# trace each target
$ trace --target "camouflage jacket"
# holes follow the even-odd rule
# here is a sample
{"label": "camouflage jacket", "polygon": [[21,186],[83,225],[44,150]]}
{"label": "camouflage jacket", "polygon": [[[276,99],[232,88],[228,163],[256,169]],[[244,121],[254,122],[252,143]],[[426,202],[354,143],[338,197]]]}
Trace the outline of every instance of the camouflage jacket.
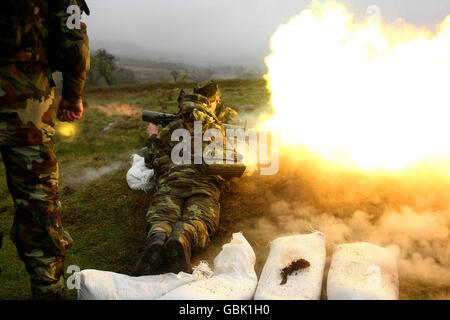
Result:
{"label": "camouflage jacket", "polygon": [[[161,128],[159,133],[153,135],[148,139],[147,144],[148,149],[145,156],[145,160],[146,166],[155,170],[155,175],[157,179],[157,186],[169,181],[173,184],[177,184],[181,186],[189,186],[191,195],[193,189],[201,193],[208,193],[211,185],[220,186],[224,180],[220,176],[204,175],[199,164],[194,164],[194,121],[201,123],[201,131],[202,151],[211,143],[203,141],[203,134],[209,129],[218,129],[222,135],[223,141],[223,148],[225,148],[225,134],[221,123],[209,109],[208,105],[200,101],[192,101],[191,98],[200,95],[188,95],[180,103],[180,119],[173,121],[168,125]],[[172,133],[177,129],[185,129],[189,132],[191,149],[189,154],[186,159],[190,159],[190,163],[186,164],[176,164],[171,157],[173,148],[181,141],[172,141]],[[183,110],[189,110],[184,113]]]}
{"label": "camouflage jacket", "polygon": [[69,101],[74,102],[80,102],[87,71],[89,67],[89,43],[85,24],[81,23],[79,28],[69,29],[67,25],[71,15],[67,13],[69,6],[80,4],[75,0],[1,0],[0,5],[0,64],[24,63],[38,65],[53,71],[61,71],[63,75],[63,97]]}
{"label": "camouflage jacket", "polygon": [[241,121],[238,114],[235,110],[230,107],[225,105],[221,102],[217,107],[215,111],[215,115],[217,116],[218,120],[224,123],[236,125],[241,125]]}

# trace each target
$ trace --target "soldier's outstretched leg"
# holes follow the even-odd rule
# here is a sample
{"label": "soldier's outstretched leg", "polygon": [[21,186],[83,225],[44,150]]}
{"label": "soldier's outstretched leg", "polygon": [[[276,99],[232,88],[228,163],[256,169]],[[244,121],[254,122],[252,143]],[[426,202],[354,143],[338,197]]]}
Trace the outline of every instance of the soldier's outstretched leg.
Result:
{"label": "soldier's outstretched leg", "polygon": [[219,199],[211,196],[199,194],[186,199],[182,217],[182,219],[186,224],[190,226],[186,231],[191,233],[191,234],[194,253],[200,252],[207,247],[218,228],[220,216],[220,204]]}
{"label": "soldier's outstretched leg", "polygon": [[182,211],[184,204],[184,199],[179,195],[180,191],[167,185],[162,185],[153,195],[149,208],[146,215],[149,228],[147,239],[149,239],[153,233],[164,233],[168,237],[172,231],[172,229],[176,222],[180,220]]}
{"label": "soldier's outstretched leg", "polygon": [[163,248],[165,241],[172,231],[174,224],[180,219],[181,211],[184,202],[182,198],[177,197],[177,192],[169,188],[162,187],[154,194],[147,213],[147,220],[149,224],[149,230],[143,252],[139,258],[130,275],[136,276],[158,274],[161,272],[161,267],[164,261]]}
{"label": "soldier's outstretched leg", "polygon": [[157,232],[150,235],[145,244],[144,250],[137,262],[131,273],[132,276],[152,275],[160,273],[160,268],[164,260],[163,251],[163,247],[167,237],[165,233],[161,232]]}
{"label": "soldier's outstretched leg", "polygon": [[176,223],[174,228],[164,247],[164,253],[171,267],[171,271],[175,273],[182,271],[192,273],[191,260],[192,252],[201,252],[210,242],[211,238],[215,233],[219,224],[220,210],[220,205],[219,200],[209,195],[199,194],[186,198],[181,221]]}
{"label": "soldier's outstretched leg", "polygon": [[190,227],[190,226],[181,221],[176,223],[171,234],[167,240],[164,246],[164,253],[169,266],[169,271],[176,273],[183,271],[188,273],[192,273],[191,259],[192,237],[192,232],[187,231]]}
{"label": "soldier's outstretched leg", "polygon": [[31,277],[31,285],[32,297],[36,299],[58,299],[64,297],[64,264],[66,251],[72,246],[72,240],[68,232],[63,228],[60,217],[61,206],[58,197],[58,167],[55,155],[53,142],[49,141],[40,145],[32,146],[24,146],[2,147],[1,152],[6,170],[8,186],[13,197],[15,210],[14,222],[11,232],[11,239],[15,243],[19,257],[25,263],[26,269]]}

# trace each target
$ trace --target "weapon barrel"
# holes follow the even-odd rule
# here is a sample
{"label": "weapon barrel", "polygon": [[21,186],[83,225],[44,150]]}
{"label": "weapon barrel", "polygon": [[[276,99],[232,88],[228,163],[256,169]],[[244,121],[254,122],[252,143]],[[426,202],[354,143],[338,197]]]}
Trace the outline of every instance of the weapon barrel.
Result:
{"label": "weapon barrel", "polygon": [[145,110],[142,115],[142,120],[148,122],[149,122],[160,125],[166,125],[172,121],[178,119],[177,115],[158,112],[155,111]]}

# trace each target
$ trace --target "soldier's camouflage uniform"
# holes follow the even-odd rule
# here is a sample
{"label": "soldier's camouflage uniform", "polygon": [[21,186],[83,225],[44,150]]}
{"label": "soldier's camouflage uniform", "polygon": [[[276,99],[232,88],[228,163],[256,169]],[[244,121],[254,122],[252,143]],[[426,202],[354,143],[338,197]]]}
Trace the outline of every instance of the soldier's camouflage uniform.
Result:
{"label": "soldier's camouflage uniform", "polygon": [[199,94],[205,97],[210,101],[216,101],[217,105],[214,112],[218,120],[223,123],[235,125],[241,125],[241,121],[238,114],[235,110],[228,106],[224,105],[221,99],[221,93],[217,82],[210,80],[208,81],[201,81],[197,83],[193,90],[195,94]]}
{"label": "soldier's camouflage uniform", "polygon": [[26,269],[31,277],[31,290],[33,298],[61,298],[64,293],[64,266],[65,254],[72,244],[72,240],[68,232],[63,228],[60,217],[61,206],[58,196],[58,164],[54,153],[55,113],[52,71],[58,70],[63,72],[63,98],[74,103],[81,101],[86,71],[89,67],[89,47],[85,24],[81,24],[81,29],[70,30],[66,24],[68,17],[67,8],[78,3],[74,0],[2,0],[0,8],[0,151],[6,170],[8,186],[14,201],[15,213],[10,239],[15,243],[19,257],[25,263]]}
{"label": "soldier's camouflage uniform", "polygon": [[232,108],[223,104],[224,103],[220,102],[217,107],[215,111],[215,113],[219,121],[223,123],[231,124],[236,125],[241,125],[241,121],[237,112]]}
{"label": "soldier's camouflage uniform", "polygon": [[148,150],[145,157],[147,167],[154,168],[157,186],[147,213],[147,218],[150,228],[147,238],[158,232],[162,232],[169,236],[175,223],[179,221],[185,222],[184,226],[185,231],[189,233],[194,251],[199,252],[207,246],[218,228],[220,213],[220,194],[224,181],[220,176],[205,175],[196,164],[175,164],[171,158],[171,150],[179,141],[171,141],[172,132],[180,127],[189,130],[192,140],[192,148],[194,144],[194,121],[202,121],[202,133],[209,129],[216,129],[221,131],[225,138],[223,128],[215,115],[209,111],[208,101],[200,96],[199,100],[206,102],[189,101],[181,102],[181,109],[187,106],[196,106],[193,112],[188,113],[181,119],[172,122],[167,126],[162,128],[158,135],[152,135],[147,142]]}

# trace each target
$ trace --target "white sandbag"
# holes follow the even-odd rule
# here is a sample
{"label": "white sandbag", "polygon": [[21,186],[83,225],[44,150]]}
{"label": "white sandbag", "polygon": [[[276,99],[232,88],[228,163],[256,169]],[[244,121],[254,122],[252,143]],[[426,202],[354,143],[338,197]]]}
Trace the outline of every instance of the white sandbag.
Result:
{"label": "white sandbag", "polygon": [[77,274],[80,288],[78,291],[78,300],[151,300],[156,299],[170,291],[178,287],[193,281],[203,278],[207,273],[204,266],[199,271],[192,274],[181,272],[177,274],[171,273],[156,275],[133,277],[112,272],[87,269],[82,271]]}
{"label": "white sandbag", "polygon": [[396,254],[390,250],[365,242],[359,242],[357,243],[345,244],[337,246],[333,255],[328,275],[327,284],[327,299],[332,300],[394,300],[398,299],[398,274],[396,258]]}
{"label": "white sandbag", "polygon": [[144,158],[137,154],[133,154],[132,157],[132,166],[128,171],[126,175],[126,179],[129,187],[133,190],[139,190],[148,191],[154,187],[153,175],[154,177],[154,170],[146,167]]}
{"label": "white sandbag", "polygon": [[221,251],[216,257],[214,261],[214,272],[211,277],[186,284],[175,289],[160,298],[163,300],[207,300],[211,299],[220,300],[248,300],[253,298],[257,283],[257,277],[254,268],[256,259],[255,254],[250,245],[241,233],[234,233],[231,242],[224,245]]}
{"label": "white sandbag", "polygon": [[[320,300],[323,275],[326,257],[325,240],[324,234],[319,232],[309,234],[297,235],[278,238],[271,242],[269,255],[262,271],[255,295],[255,300],[274,300],[278,299],[289,300]],[[281,284],[282,281],[281,270],[297,259],[305,259],[311,265],[288,276],[285,284]]]}

